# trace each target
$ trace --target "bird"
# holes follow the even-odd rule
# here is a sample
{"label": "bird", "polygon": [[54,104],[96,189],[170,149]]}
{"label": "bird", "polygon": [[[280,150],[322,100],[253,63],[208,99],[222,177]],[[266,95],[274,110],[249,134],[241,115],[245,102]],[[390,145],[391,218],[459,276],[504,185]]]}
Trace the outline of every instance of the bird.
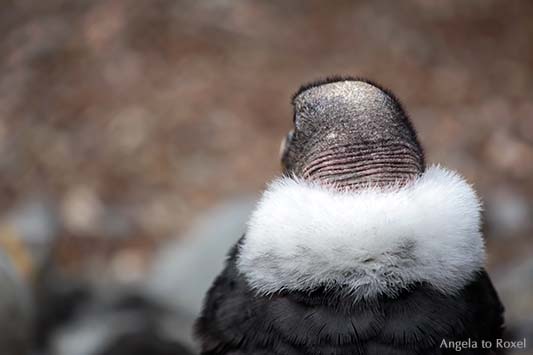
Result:
{"label": "bird", "polygon": [[224,267],[205,296],[203,308],[195,324],[195,334],[204,355],[293,354],[329,355],[438,354],[488,354],[499,353],[494,346],[503,333],[504,310],[485,267],[486,252],[480,228],[480,200],[474,189],[459,173],[439,165],[427,165],[424,153],[413,124],[397,98],[388,90],[369,80],[351,77],[332,77],[302,86],[293,97],[293,128],[283,140],[281,148],[282,175],[270,182],[256,205],[247,224],[246,232],[230,250]]}

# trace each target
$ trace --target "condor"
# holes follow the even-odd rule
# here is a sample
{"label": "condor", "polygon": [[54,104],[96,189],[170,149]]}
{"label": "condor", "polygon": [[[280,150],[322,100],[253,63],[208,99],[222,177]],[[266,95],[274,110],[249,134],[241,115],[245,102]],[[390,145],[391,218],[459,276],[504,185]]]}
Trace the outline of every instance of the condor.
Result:
{"label": "condor", "polygon": [[[480,202],[474,190],[459,174],[439,166],[426,166],[423,152],[412,124],[396,98],[391,93],[368,81],[349,78],[334,78],[304,86],[293,96],[294,128],[283,142],[281,152],[283,176],[270,183],[251,216],[245,234],[230,252],[225,268],[208,291],[203,311],[196,325],[196,334],[205,355],[308,354],[312,355],[457,354],[455,349],[441,347],[441,343],[488,340],[493,342],[502,336],[503,308],[484,268],[485,252],[480,227]],[[491,349],[473,348],[462,350],[469,354],[489,354]]]}

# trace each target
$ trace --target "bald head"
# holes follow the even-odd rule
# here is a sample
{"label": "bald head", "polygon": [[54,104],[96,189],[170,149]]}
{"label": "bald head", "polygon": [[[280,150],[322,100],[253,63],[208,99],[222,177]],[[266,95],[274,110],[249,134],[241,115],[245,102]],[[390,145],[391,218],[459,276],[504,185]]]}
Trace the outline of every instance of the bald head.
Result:
{"label": "bald head", "polygon": [[315,180],[343,188],[356,188],[366,184],[387,185],[410,180],[424,172],[424,156],[412,125],[396,99],[388,92],[372,83],[354,79],[332,79],[302,87],[294,97],[294,129],[288,136],[282,150],[282,161],[285,172],[310,180]]}

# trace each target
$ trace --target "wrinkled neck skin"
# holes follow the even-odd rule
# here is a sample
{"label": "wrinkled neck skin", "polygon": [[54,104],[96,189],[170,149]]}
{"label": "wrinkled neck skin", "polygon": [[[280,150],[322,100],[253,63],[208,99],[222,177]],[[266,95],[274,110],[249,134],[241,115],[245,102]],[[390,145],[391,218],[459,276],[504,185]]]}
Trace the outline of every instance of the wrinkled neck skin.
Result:
{"label": "wrinkled neck skin", "polygon": [[381,187],[392,186],[402,186],[420,176],[425,170],[423,159],[421,159],[419,151],[406,142],[393,142],[386,144],[350,144],[331,147],[324,151],[312,154],[307,159],[301,170],[300,176],[305,180],[318,183],[325,186],[329,186],[339,190],[357,190],[369,186],[377,186]]}

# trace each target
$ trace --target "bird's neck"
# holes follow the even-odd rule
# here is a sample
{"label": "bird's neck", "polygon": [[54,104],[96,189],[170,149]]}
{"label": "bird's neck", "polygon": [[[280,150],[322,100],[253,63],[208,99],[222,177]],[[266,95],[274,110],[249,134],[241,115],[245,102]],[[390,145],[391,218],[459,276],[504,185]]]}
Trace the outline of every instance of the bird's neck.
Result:
{"label": "bird's neck", "polygon": [[378,186],[401,185],[416,178],[424,172],[424,162],[418,150],[408,144],[399,142],[385,143],[379,143],[351,144],[332,147],[312,154],[306,159],[307,163],[302,170],[302,177],[306,180],[318,182],[325,185],[329,185],[344,190],[354,190],[369,186]]}

